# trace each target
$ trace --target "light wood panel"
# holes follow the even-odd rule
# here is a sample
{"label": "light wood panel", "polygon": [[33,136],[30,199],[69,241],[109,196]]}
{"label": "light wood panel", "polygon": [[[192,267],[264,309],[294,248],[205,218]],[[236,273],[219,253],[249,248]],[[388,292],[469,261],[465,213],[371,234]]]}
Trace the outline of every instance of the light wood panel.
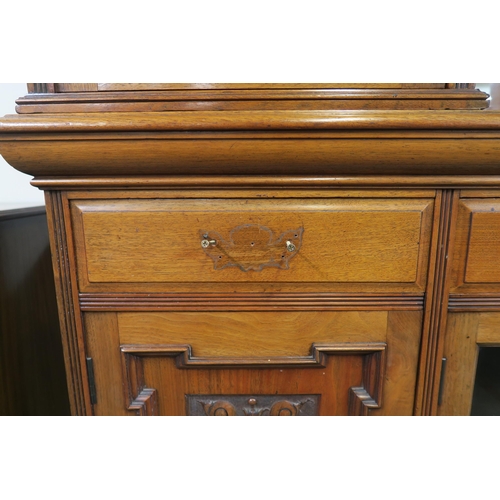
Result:
{"label": "light wood panel", "polygon": [[500,261],[500,198],[468,198],[460,200],[457,224],[457,242],[453,257],[452,291],[462,293],[500,293],[500,270],[496,263]]}
{"label": "light wood panel", "polygon": [[496,175],[498,171],[499,138],[464,137],[462,132],[459,138],[437,138],[431,141],[425,139],[381,137],[377,139],[365,138],[344,138],[335,140],[313,137],[309,140],[291,137],[279,139],[225,138],[223,133],[212,141],[199,136],[191,142],[178,137],[153,138],[124,136],[120,139],[100,138],[90,131],[86,138],[75,138],[71,143],[68,137],[52,142],[48,140],[17,140],[10,135],[8,142],[0,135],[1,153],[6,161],[20,171],[35,176],[58,176],[71,163],[74,176],[119,175],[268,175],[272,164],[275,175],[399,175],[471,175],[470,163],[475,163],[474,175]]}
{"label": "light wood panel", "polygon": [[374,110],[368,112],[361,110],[246,110],[222,115],[218,111],[174,112],[157,113],[149,111],[125,113],[126,112],[105,113],[98,118],[92,114],[81,113],[26,115],[7,115],[0,120],[0,134],[33,134],[47,132],[60,134],[64,132],[134,132],[185,131],[207,132],[226,131],[262,131],[271,132],[287,130],[304,131],[360,131],[367,130],[376,131],[391,130],[403,137],[406,131],[430,130],[437,131],[478,131],[485,130],[498,131],[498,119],[500,112],[479,113],[473,110],[434,111]]}
{"label": "light wood panel", "polygon": [[445,416],[463,416],[470,415],[478,352],[477,337],[479,314],[475,313],[453,313],[448,316],[447,328],[442,356],[446,358],[446,371],[440,375],[444,378],[442,382],[442,394],[441,403],[437,409],[437,414]]}
{"label": "light wood panel", "polygon": [[313,343],[386,342],[387,312],[333,312],[329,311],[299,312],[287,311],[285,312],[192,312],[152,313],[118,313],[120,344],[150,345],[163,344],[188,344],[192,346],[193,354],[198,357],[259,358],[286,356],[308,356]]}
{"label": "light wood panel", "polygon": [[116,87],[112,84],[101,84],[102,91],[97,92],[97,84],[38,84],[38,93],[16,99],[16,111],[21,114],[38,113],[54,113],[139,112],[188,111],[283,110],[330,110],[334,109],[351,110],[410,110],[428,110],[483,109],[488,107],[487,94],[470,88],[439,88],[439,85],[397,84],[388,85],[352,84],[350,88],[339,84],[318,87],[313,84],[293,85],[265,84],[247,85],[201,84],[183,88],[182,84],[150,84],[148,89],[130,84]]}
{"label": "light wood panel", "polygon": [[[352,189],[353,197],[357,197],[356,193],[359,189],[363,193],[358,197],[370,197],[370,193],[374,190],[373,197],[380,197],[381,189],[387,189],[387,197],[392,197],[394,189],[407,191],[408,195],[398,193],[395,197],[406,197],[416,190],[415,197],[435,197],[435,189],[457,189],[471,187],[481,187],[487,191],[500,187],[500,176],[490,175],[466,175],[462,176],[430,175],[410,176],[412,175],[376,176],[344,175],[332,176],[285,176],[277,175],[228,177],[215,175],[206,177],[181,175],[177,176],[128,176],[116,177],[103,176],[97,177],[75,177],[71,179],[58,177],[37,177],[30,184],[45,190],[64,190],[69,198],[109,198],[114,197],[121,198],[130,197],[129,191],[132,191],[132,197],[139,190],[138,198],[169,198],[168,193],[178,190],[188,191],[194,188],[199,190],[198,194],[191,197],[206,197],[206,190],[225,190],[223,197],[230,197],[226,190],[239,187],[238,192],[244,193],[246,188],[253,191],[248,197],[255,197],[255,189],[265,190],[260,197],[267,198],[272,196],[271,190],[286,190],[293,197],[315,197],[314,193],[319,189],[323,190],[327,197],[336,196],[336,190]],[[92,194],[79,195],[82,189],[92,189]],[[115,190],[110,194],[103,194],[110,190]],[[326,197],[324,193],[316,197]],[[341,190],[340,197],[345,197]],[[433,191],[425,194],[428,189]],[[180,193],[180,198],[186,197]]]}
{"label": "light wood panel", "polygon": [[474,213],[472,217],[465,280],[468,283],[500,283],[500,269],[491,263],[500,262],[500,214],[492,211],[500,209],[500,200],[495,200],[494,205],[490,202],[488,207],[483,207],[491,209],[489,213]]}
{"label": "light wood panel", "polygon": [[93,411],[95,415],[102,416],[108,415],[125,416],[130,414],[126,409],[126,403],[123,390],[123,375],[121,363],[121,355],[119,349],[119,332],[117,315],[113,313],[84,314],[86,337],[86,343],[87,355],[92,358],[94,371],[97,403],[93,405]]}
{"label": "light wood panel", "polygon": [[411,416],[414,411],[417,376],[418,360],[421,343],[422,320],[423,312],[392,311],[388,313],[387,330],[387,357],[386,374],[384,384],[384,400],[381,408],[371,412],[372,415],[389,416]]}
{"label": "light wood panel", "polygon": [[[317,282],[414,283],[416,291],[424,287],[429,243],[428,235],[432,214],[432,201],[403,199],[371,200],[333,200],[299,200],[237,200],[133,201],[109,200],[105,202],[80,201],[73,204],[73,219],[78,250],[78,265],[81,290],[96,288],[98,283],[158,282],[181,283],[196,282],[208,289],[206,283],[229,282],[259,283],[272,282]],[[238,242],[238,258],[254,262],[256,249],[261,233],[276,240],[287,231],[303,234],[301,242],[294,240],[297,250],[288,262],[288,268],[265,267],[260,271],[243,272],[225,245],[231,242],[231,231],[251,224],[252,234]],[[219,241],[212,252],[221,250],[221,260],[227,267],[218,268],[200,245],[205,232],[216,235]],[[283,256],[288,256],[283,240]],[[272,233],[272,237],[265,232],[267,227]]]}
{"label": "light wood panel", "polygon": [[[183,96],[183,100],[151,100],[147,105],[147,112],[200,111],[286,110],[293,108],[304,110],[316,110],[320,111],[337,110],[459,110],[484,109],[488,107],[488,102],[484,96],[467,95],[468,99],[459,96],[438,94],[432,95],[419,93],[419,95],[394,95],[394,91],[386,92],[379,91],[377,95],[353,95],[337,96],[331,99],[273,99],[267,99],[244,101],[238,101],[227,99],[218,100],[214,97],[206,100],[198,100],[187,99]],[[146,106],[144,102],[124,102],[118,98],[111,102],[101,99],[96,102],[79,102],[72,99],[70,103],[64,102],[44,102],[37,98],[36,104],[29,104],[24,100],[19,100],[15,111],[21,114],[44,113],[50,114],[66,113],[137,112],[143,111]],[[61,96],[66,94],[56,94]],[[78,96],[83,94],[74,94]]]}
{"label": "light wood panel", "polygon": [[492,313],[485,313],[487,312],[479,314],[479,319],[477,335],[477,344],[484,346],[500,346],[500,312]]}

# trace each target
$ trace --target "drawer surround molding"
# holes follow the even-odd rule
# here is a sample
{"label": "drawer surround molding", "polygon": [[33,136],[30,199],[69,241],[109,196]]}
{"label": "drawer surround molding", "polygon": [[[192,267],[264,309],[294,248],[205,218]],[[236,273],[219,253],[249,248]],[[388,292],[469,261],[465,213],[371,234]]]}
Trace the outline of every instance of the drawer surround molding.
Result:
{"label": "drawer surround molding", "polygon": [[422,310],[424,306],[424,294],[408,294],[404,295],[392,294],[371,294],[299,293],[233,293],[229,294],[195,293],[191,294],[187,293],[157,294],[146,293],[140,294],[101,294],[79,293],[80,310],[89,312],[129,310],[133,311],[224,310],[272,310],[276,309],[285,310]]}

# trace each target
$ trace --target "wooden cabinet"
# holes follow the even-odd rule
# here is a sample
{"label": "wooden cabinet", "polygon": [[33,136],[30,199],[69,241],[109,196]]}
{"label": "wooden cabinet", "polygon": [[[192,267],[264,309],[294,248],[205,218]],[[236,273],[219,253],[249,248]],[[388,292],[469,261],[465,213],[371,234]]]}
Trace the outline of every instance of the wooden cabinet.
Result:
{"label": "wooden cabinet", "polygon": [[[45,189],[70,398],[74,415],[265,415],[288,416],[331,415],[425,415],[470,413],[478,346],[500,345],[495,325],[500,319],[499,267],[500,214],[500,113],[482,110],[485,96],[469,85],[442,84],[414,87],[368,86],[363,88],[296,86],[155,85],[124,88],[113,84],[55,84],[19,100],[18,115],[0,120],[0,151],[13,166],[35,176],[34,185]],[[439,111],[447,100],[462,110]],[[433,111],[424,110],[430,98],[435,104]],[[351,104],[364,99],[364,109]]]}

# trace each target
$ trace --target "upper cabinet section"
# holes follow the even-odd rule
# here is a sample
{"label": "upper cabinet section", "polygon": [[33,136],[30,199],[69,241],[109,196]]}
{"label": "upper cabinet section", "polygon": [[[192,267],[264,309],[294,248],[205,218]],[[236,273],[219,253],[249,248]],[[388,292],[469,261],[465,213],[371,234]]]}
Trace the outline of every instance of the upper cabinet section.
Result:
{"label": "upper cabinet section", "polygon": [[210,111],[275,110],[440,110],[483,109],[488,107],[488,95],[475,88],[475,84],[467,83],[304,83],[298,84],[280,83],[71,83],[30,83],[28,87],[28,95],[17,100],[17,113],[70,113],[154,111]]}

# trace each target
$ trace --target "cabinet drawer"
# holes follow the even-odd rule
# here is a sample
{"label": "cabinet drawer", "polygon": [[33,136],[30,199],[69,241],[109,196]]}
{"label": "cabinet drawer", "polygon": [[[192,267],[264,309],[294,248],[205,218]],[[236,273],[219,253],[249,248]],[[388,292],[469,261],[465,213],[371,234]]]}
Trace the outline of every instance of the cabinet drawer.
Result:
{"label": "cabinet drawer", "polygon": [[308,283],[320,284],[377,284],[398,290],[421,291],[425,284],[433,201],[428,199],[265,199],[109,200],[72,201],[72,213],[77,251],[80,291],[141,290],[140,283],[146,291],[220,290],[229,283],[248,286],[250,290],[293,289]]}
{"label": "cabinet drawer", "polygon": [[500,292],[500,268],[497,264],[500,260],[500,198],[489,198],[477,199],[460,199],[458,209],[456,242],[454,254],[452,280],[452,291],[469,292]]}

